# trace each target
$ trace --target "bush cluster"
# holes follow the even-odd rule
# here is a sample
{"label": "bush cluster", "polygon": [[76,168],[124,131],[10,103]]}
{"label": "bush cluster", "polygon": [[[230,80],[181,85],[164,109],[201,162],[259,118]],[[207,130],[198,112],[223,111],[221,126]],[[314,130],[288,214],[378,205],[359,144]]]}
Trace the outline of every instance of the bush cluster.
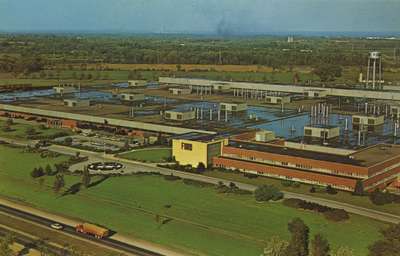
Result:
{"label": "bush cluster", "polygon": [[268,201],[272,200],[275,201],[279,200],[283,198],[283,194],[279,189],[274,186],[270,185],[262,185],[256,189],[254,194],[255,196],[256,201],[260,202],[264,201]]}
{"label": "bush cluster", "polygon": [[323,214],[326,219],[337,222],[342,221],[349,219],[349,215],[346,210],[333,208],[327,206],[319,205],[321,204],[306,201],[301,199],[291,198],[289,199],[285,199],[283,202],[284,205],[292,208],[308,210]]}
{"label": "bush cluster", "polygon": [[378,189],[373,192],[369,194],[369,198],[373,204],[378,205],[382,205],[394,203],[400,203],[400,196],[398,195],[392,194],[388,192],[383,192]]}

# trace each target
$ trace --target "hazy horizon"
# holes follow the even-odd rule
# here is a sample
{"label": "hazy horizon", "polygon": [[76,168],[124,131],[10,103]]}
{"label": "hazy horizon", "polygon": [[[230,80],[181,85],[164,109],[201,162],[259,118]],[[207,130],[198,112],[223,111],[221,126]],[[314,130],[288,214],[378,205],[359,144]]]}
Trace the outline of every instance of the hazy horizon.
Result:
{"label": "hazy horizon", "polygon": [[400,16],[398,12],[400,8],[400,1],[390,0],[337,0],[333,1],[323,0],[237,0],[233,1],[229,0],[116,0],[112,1],[102,0],[88,0],[84,1],[74,0],[65,1],[43,0],[28,1],[24,0],[0,0],[0,31],[7,33],[58,33],[157,34],[187,34],[228,36],[233,35],[285,35],[289,34],[310,35],[378,35],[400,35]]}

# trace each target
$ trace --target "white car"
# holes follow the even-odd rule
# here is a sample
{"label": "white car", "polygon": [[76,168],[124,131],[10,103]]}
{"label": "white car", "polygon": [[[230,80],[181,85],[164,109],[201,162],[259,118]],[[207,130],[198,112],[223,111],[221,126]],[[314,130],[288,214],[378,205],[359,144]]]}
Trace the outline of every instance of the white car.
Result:
{"label": "white car", "polygon": [[54,223],[49,226],[52,228],[58,230],[62,230],[63,228],[64,227],[60,224],[58,223]]}

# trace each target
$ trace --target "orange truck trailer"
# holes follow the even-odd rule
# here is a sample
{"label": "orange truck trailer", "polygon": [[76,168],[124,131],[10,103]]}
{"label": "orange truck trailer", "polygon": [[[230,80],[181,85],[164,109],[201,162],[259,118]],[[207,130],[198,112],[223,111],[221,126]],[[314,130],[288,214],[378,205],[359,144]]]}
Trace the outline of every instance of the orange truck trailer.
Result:
{"label": "orange truck trailer", "polygon": [[82,224],[78,224],[76,227],[76,232],[84,233],[85,234],[89,234],[94,236],[99,239],[101,239],[108,236],[109,234],[109,230],[105,228],[92,224],[88,223],[84,223]]}

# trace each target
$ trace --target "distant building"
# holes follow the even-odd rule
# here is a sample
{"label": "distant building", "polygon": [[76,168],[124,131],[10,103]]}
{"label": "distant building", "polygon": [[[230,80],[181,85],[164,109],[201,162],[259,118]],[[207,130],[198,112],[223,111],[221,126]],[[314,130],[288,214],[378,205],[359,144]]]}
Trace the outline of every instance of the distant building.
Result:
{"label": "distant building", "polygon": [[246,111],[248,107],[246,103],[232,102],[234,103],[220,103],[220,109],[221,111],[236,112]]}
{"label": "distant building", "polygon": [[306,90],[305,93],[307,97],[312,98],[322,98],[327,97],[328,93],[326,90],[318,89],[309,89],[311,90]]}
{"label": "distant building", "polygon": [[313,126],[305,126],[304,129],[304,136],[306,137],[323,139],[327,139],[327,140],[339,137],[340,133],[340,129],[338,126],[322,125],[315,125]]}
{"label": "distant building", "polygon": [[265,102],[271,104],[275,104],[290,103],[291,101],[291,96],[287,95],[283,96],[267,96],[269,95],[265,96]]}
{"label": "distant building", "polygon": [[182,110],[184,111],[176,110],[167,110],[169,111],[165,111],[164,117],[167,121],[168,120],[185,121],[192,120],[196,118],[196,111],[192,110]]}
{"label": "distant building", "polygon": [[68,107],[89,107],[91,103],[90,100],[74,99],[65,99],[64,101],[64,105]]}
{"label": "distant building", "polygon": [[221,155],[222,146],[227,141],[223,138],[219,138],[214,135],[208,135],[197,133],[189,133],[178,136],[172,140],[172,154],[176,161],[181,165],[189,165],[193,167],[197,167],[200,163],[204,164],[206,168],[212,164],[213,158]]}
{"label": "distant building", "polygon": [[260,142],[267,142],[275,140],[275,133],[272,131],[264,130],[260,130],[262,131],[257,131],[255,135],[255,141]]}
{"label": "distant building", "polygon": [[72,93],[76,91],[75,87],[71,86],[56,86],[58,87],[53,87],[54,92],[57,94],[63,94]]}
{"label": "distant building", "polygon": [[169,88],[169,92],[174,95],[187,95],[191,94],[192,90],[189,88]]}
{"label": "distant building", "polygon": [[353,115],[352,118],[352,122],[353,126],[357,126],[361,125],[366,126],[376,126],[383,125],[384,123],[384,115]]}
{"label": "distant building", "polygon": [[121,100],[125,101],[136,102],[141,101],[145,101],[145,95],[140,93],[124,93],[119,95],[121,99]]}
{"label": "distant building", "polygon": [[131,87],[145,87],[147,82],[148,81],[142,80],[129,80],[128,82],[128,86]]}

